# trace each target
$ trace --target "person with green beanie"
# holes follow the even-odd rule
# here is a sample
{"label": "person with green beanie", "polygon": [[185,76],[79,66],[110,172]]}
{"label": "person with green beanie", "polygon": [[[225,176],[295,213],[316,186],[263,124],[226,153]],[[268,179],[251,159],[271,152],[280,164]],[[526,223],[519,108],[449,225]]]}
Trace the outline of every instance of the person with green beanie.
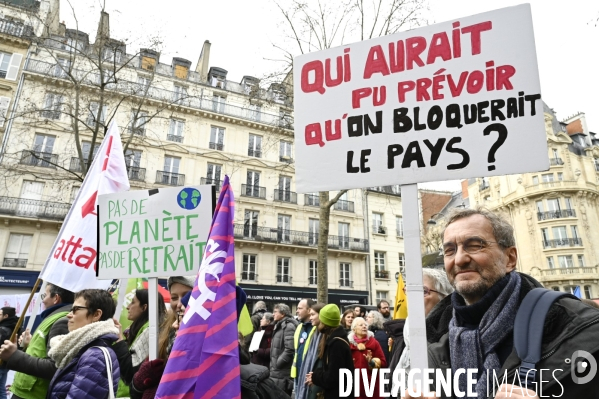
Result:
{"label": "person with green beanie", "polygon": [[335,399],[339,398],[339,369],[348,369],[353,375],[354,366],[348,339],[344,329],[340,324],[341,316],[338,306],[334,304],[329,304],[320,309],[318,330],[321,335],[318,351],[318,358],[311,373],[307,373],[305,381],[309,386],[316,385],[324,390],[324,399]]}

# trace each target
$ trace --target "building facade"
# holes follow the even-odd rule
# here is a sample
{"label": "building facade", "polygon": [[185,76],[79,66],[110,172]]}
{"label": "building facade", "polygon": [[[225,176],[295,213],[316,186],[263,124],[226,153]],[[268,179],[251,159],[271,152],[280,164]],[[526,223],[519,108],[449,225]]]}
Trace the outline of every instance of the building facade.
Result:
{"label": "building facade", "polygon": [[599,201],[599,138],[588,130],[584,114],[577,114],[560,123],[551,109],[546,106],[544,108],[550,169],[544,172],[475,179],[468,180],[468,189],[471,206],[483,205],[504,215],[514,226],[519,254],[518,269],[533,276],[547,288],[571,293],[578,286],[583,298],[599,298],[599,292]]}

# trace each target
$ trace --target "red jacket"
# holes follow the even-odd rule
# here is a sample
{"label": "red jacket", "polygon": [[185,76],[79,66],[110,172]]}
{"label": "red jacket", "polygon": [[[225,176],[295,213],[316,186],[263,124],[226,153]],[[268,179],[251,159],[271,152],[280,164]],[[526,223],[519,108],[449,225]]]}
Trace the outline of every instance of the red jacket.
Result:
{"label": "red jacket", "polygon": [[[374,338],[374,334],[370,331],[368,331],[368,340],[362,344],[366,345],[364,350],[358,349],[359,344],[356,343],[354,333],[351,331],[348,337],[355,369],[364,369],[368,370],[368,377],[370,377],[372,373],[372,369],[369,365],[365,355],[366,355],[369,349],[372,354],[372,359],[377,358],[381,361],[380,368],[386,368],[387,364],[384,353],[378,341]],[[374,388],[373,396],[367,396],[364,387],[363,382],[360,386],[360,395],[355,397],[362,399],[371,398],[380,399],[378,379],[377,377]],[[369,383],[373,380],[369,379]]]}

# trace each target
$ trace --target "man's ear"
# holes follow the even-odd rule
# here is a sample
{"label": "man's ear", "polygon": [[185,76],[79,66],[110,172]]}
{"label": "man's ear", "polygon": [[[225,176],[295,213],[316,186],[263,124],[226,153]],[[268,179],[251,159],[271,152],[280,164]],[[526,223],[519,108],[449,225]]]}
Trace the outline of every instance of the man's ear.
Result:
{"label": "man's ear", "polygon": [[92,316],[92,320],[95,322],[100,320],[103,313],[102,310],[98,309],[99,310],[96,310]]}
{"label": "man's ear", "polygon": [[518,259],[517,248],[513,246],[506,249],[505,252],[507,258],[506,269],[508,273],[516,269],[517,263],[517,257]]}

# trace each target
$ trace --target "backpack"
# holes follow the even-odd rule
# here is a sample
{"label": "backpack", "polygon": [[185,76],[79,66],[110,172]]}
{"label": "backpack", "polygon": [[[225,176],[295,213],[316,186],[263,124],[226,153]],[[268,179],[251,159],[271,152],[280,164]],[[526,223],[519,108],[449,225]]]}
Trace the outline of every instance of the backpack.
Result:
{"label": "backpack", "polygon": [[514,345],[519,358],[521,359],[521,364],[517,372],[525,387],[535,391],[536,371],[536,364],[541,360],[541,350],[545,318],[549,310],[553,303],[562,298],[567,297],[579,300],[580,299],[568,293],[550,290],[542,288],[535,288],[528,293],[521,304],[516,316],[513,333]]}

